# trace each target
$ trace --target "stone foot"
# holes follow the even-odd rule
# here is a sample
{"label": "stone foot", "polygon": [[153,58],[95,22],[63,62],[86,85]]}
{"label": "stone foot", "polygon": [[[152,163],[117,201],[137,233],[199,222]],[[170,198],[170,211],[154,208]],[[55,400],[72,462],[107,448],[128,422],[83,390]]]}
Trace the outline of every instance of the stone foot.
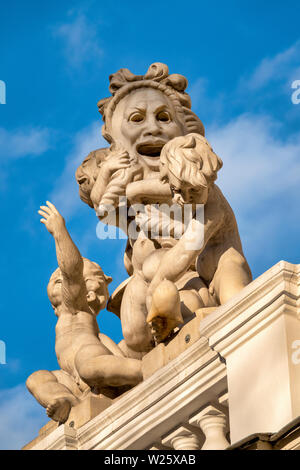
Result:
{"label": "stone foot", "polygon": [[71,405],[67,398],[58,398],[54,400],[48,405],[46,410],[48,417],[60,423],[63,423],[67,421],[71,409]]}
{"label": "stone foot", "polygon": [[176,327],[184,321],[181,313],[179,292],[175,284],[165,279],[155,290],[153,294],[151,306],[146,321],[150,324],[152,333],[156,343],[157,344],[165,340],[173,330]]}

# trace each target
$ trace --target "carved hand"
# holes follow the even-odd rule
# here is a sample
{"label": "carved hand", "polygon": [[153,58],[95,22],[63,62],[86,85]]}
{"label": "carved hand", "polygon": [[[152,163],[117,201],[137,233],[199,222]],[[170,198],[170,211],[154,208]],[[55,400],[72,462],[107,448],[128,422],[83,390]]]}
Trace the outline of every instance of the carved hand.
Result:
{"label": "carved hand", "polygon": [[120,151],[122,152],[114,153],[102,164],[105,169],[112,174],[113,173],[118,170],[128,168],[130,165],[130,157],[127,151],[125,150]]}
{"label": "carved hand", "polygon": [[53,204],[48,201],[46,202],[47,206],[40,206],[40,210],[37,212],[44,218],[40,219],[40,222],[44,224],[49,232],[50,233],[55,237],[62,229],[65,229],[65,221],[64,219]]}

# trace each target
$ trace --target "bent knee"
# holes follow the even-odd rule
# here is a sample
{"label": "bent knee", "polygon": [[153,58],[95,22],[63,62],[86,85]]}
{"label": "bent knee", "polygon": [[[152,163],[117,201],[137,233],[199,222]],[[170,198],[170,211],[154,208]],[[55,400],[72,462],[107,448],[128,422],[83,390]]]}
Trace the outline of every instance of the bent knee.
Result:
{"label": "bent knee", "polygon": [[220,265],[231,263],[239,265],[242,265],[246,263],[246,261],[244,257],[240,252],[233,248],[231,248],[221,255],[218,265]]}
{"label": "bent knee", "polygon": [[146,323],[144,330],[143,328],[143,331],[137,332],[132,331],[132,330],[133,329],[127,330],[123,328],[123,335],[127,346],[131,349],[136,352],[143,352],[149,349],[151,344],[152,337],[151,334],[150,329]]}
{"label": "bent knee", "polygon": [[231,249],[222,255],[219,261],[215,276],[221,276],[225,271],[227,275],[229,274],[233,276],[238,275],[236,276],[241,276],[251,282],[252,276],[249,266],[244,256],[235,249]]}
{"label": "bent knee", "polygon": [[49,371],[44,370],[40,370],[33,373],[28,377],[26,381],[26,385],[29,391],[35,390],[36,388],[40,386],[41,383],[44,383],[50,381],[57,381],[57,380],[53,374]]}

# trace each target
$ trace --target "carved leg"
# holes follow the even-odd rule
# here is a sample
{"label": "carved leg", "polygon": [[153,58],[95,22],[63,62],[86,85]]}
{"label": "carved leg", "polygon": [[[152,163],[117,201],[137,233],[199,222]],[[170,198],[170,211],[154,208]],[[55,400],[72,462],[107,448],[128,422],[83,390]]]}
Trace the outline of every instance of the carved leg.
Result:
{"label": "carved leg", "polygon": [[132,350],[138,352],[148,352],[153,348],[154,344],[153,338],[150,327],[146,322],[147,310],[145,301],[148,287],[148,285],[139,275],[134,275],[132,279],[129,282],[124,293],[121,306],[121,315],[120,315],[122,326],[123,335],[127,346]]}
{"label": "carved leg", "polygon": [[215,274],[210,287],[210,291],[214,291],[218,298],[221,305],[227,302],[231,298],[239,292],[252,281],[252,275],[246,260],[243,256],[234,249],[231,248],[221,256],[216,273]]}
{"label": "carved leg", "polygon": [[79,399],[64,385],[60,383],[54,373],[45,370],[41,370],[33,373],[27,380],[26,383],[28,389],[37,400],[46,410],[49,417],[56,421],[63,423],[68,419],[71,407],[79,403]]}
{"label": "carved leg", "polygon": [[219,305],[217,301],[211,294],[206,284],[196,272],[195,274],[182,285],[177,282],[176,285],[180,288],[179,292],[181,301],[181,309],[184,320],[186,320],[187,314],[191,315],[190,314],[201,308],[213,307]]}
{"label": "carved leg", "polygon": [[109,386],[116,387],[126,385],[135,385],[142,381],[141,361],[134,359],[120,357],[105,353],[104,348],[101,344],[97,345],[92,344],[83,346],[78,352],[75,357],[75,366],[82,380],[92,388],[102,389],[100,388]]}
{"label": "carved leg", "polygon": [[194,313],[199,309],[205,307],[205,305],[200,296],[199,293],[193,290],[181,290],[180,292],[179,290],[181,308],[181,312],[183,319],[185,323],[192,319],[194,317]]}
{"label": "carved leg", "polygon": [[118,345],[118,346],[121,350],[123,352],[124,356],[128,358],[137,359],[141,360],[142,358],[146,353],[140,352],[135,351],[130,348],[129,348],[124,339],[123,340],[122,339]]}
{"label": "carved leg", "polygon": [[180,298],[178,290],[176,286],[172,281],[164,280],[154,291],[149,303],[150,304],[149,313],[147,317],[147,321],[152,327],[152,331],[157,343],[162,342],[171,332],[174,328],[183,322],[183,318],[181,312]]}

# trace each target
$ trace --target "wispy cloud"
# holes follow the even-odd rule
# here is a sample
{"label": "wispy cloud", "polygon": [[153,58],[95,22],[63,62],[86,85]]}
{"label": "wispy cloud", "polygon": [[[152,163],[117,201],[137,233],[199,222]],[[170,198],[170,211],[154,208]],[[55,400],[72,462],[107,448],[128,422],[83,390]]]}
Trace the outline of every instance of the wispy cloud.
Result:
{"label": "wispy cloud", "polygon": [[20,449],[38,435],[39,430],[48,420],[45,411],[35,400],[26,389],[25,385],[20,385],[10,389],[0,390],[0,449],[5,450],[16,450]]}
{"label": "wispy cloud", "polygon": [[61,212],[66,216],[70,217],[75,211],[78,206],[83,204],[80,199],[78,193],[78,186],[75,177],[75,173],[77,168],[89,152],[98,148],[108,146],[107,142],[103,138],[101,134],[101,126],[99,122],[95,122],[78,133],[74,138],[75,142],[73,149],[66,159],[66,165],[62,173],[58,179],[54,187],[50,196],[51,200],[55,203]]}
{"label": "wispy cloud", "polygon": [[64,54],[70,66],[76,68],[80,67],[83,63],[93,60],[98,60],[102,59],[103,51],[99,44],[98,32],[95,23],[91,23],[83,13],[77,12],[74,17],[74,12],[69,12],[69,16],[73,18],[68,22],[56,26],[53,30],[54,37],[59,38],[62,42]]}
{"label": "wispy cloud", "polygon": [[248,209],[259,205],[264,200],[268,200],[276,195],[284,194],[288,198],[293,191],[299,191],[300,179],[300,135],[294,135],[285,140],[279,137],[280,123],[266,116],[244,114],[238,117],[222,127],[213,127],[208,130],[208,134],[217,153],[219,153],[224,162],[224,166],[220,173],[220,181],[225,192],[229,194],[234,204]]}
{"label": "wispy cloud", "polygon": [[191,84],[189,90],[192,100],[193,108],[203,120],[205,124],[220,121],[227,115],[241,114],[244,110],[254,109],[265,110],[265,114],[270,114],[270,109],[276,112],[280,109],[288,123],[299,121],[299,109],[291,105],[292,85],[293,81],[300,79],[300,39],[288,48],[273,56],[263,58],[253,70],[248,75],[244,74],[236,80],[233,84],[231,92],[223,93],[216,89],[211,92],[208,81],[205,77],[200,77]]}
{"label": "wispy cloud", "polygon": [[262,88],[267,85],[275,81],[284,80],[291,80],[291,76],[295,73],[296,70],[300,70],[300,40],[299,40],[287,49],[279,53],[272,57],[267,57],[263,59],[248,79],[244,78],[243,81],[243,86],[247,83],[248,88],[253,90]]}
{"label": "wispy cloud", "polygon": [[300,137],[297,133],[285,139],[278,136],[281,124],[265,115],[254,115],[246,114],[237,117],[227,124],[219,127],[215,126],[208,129],[207,136],[216,151],[223,160],[224,164],[217,182],[228,199],[238,217],[239,225],[246,238],[242,237],[249,246],[254,256],[259,256],[264,245],[267,249],[267,239],[272,242],[282,235],[282,230],[285,224],[289,226],[300,217],[299,200],[300,172]]}
{"label": "wispy cloud", "polygon": [[30,155],[35,156],[42,154],[50,148],[51,134],[50,130],[46,128],[41,128],[27,127],[29,128],[16,129],[9,131],[4,128],[0,128],[0,158],[2,159],[2,163],[6,161],[5,159],[15,159]]}

